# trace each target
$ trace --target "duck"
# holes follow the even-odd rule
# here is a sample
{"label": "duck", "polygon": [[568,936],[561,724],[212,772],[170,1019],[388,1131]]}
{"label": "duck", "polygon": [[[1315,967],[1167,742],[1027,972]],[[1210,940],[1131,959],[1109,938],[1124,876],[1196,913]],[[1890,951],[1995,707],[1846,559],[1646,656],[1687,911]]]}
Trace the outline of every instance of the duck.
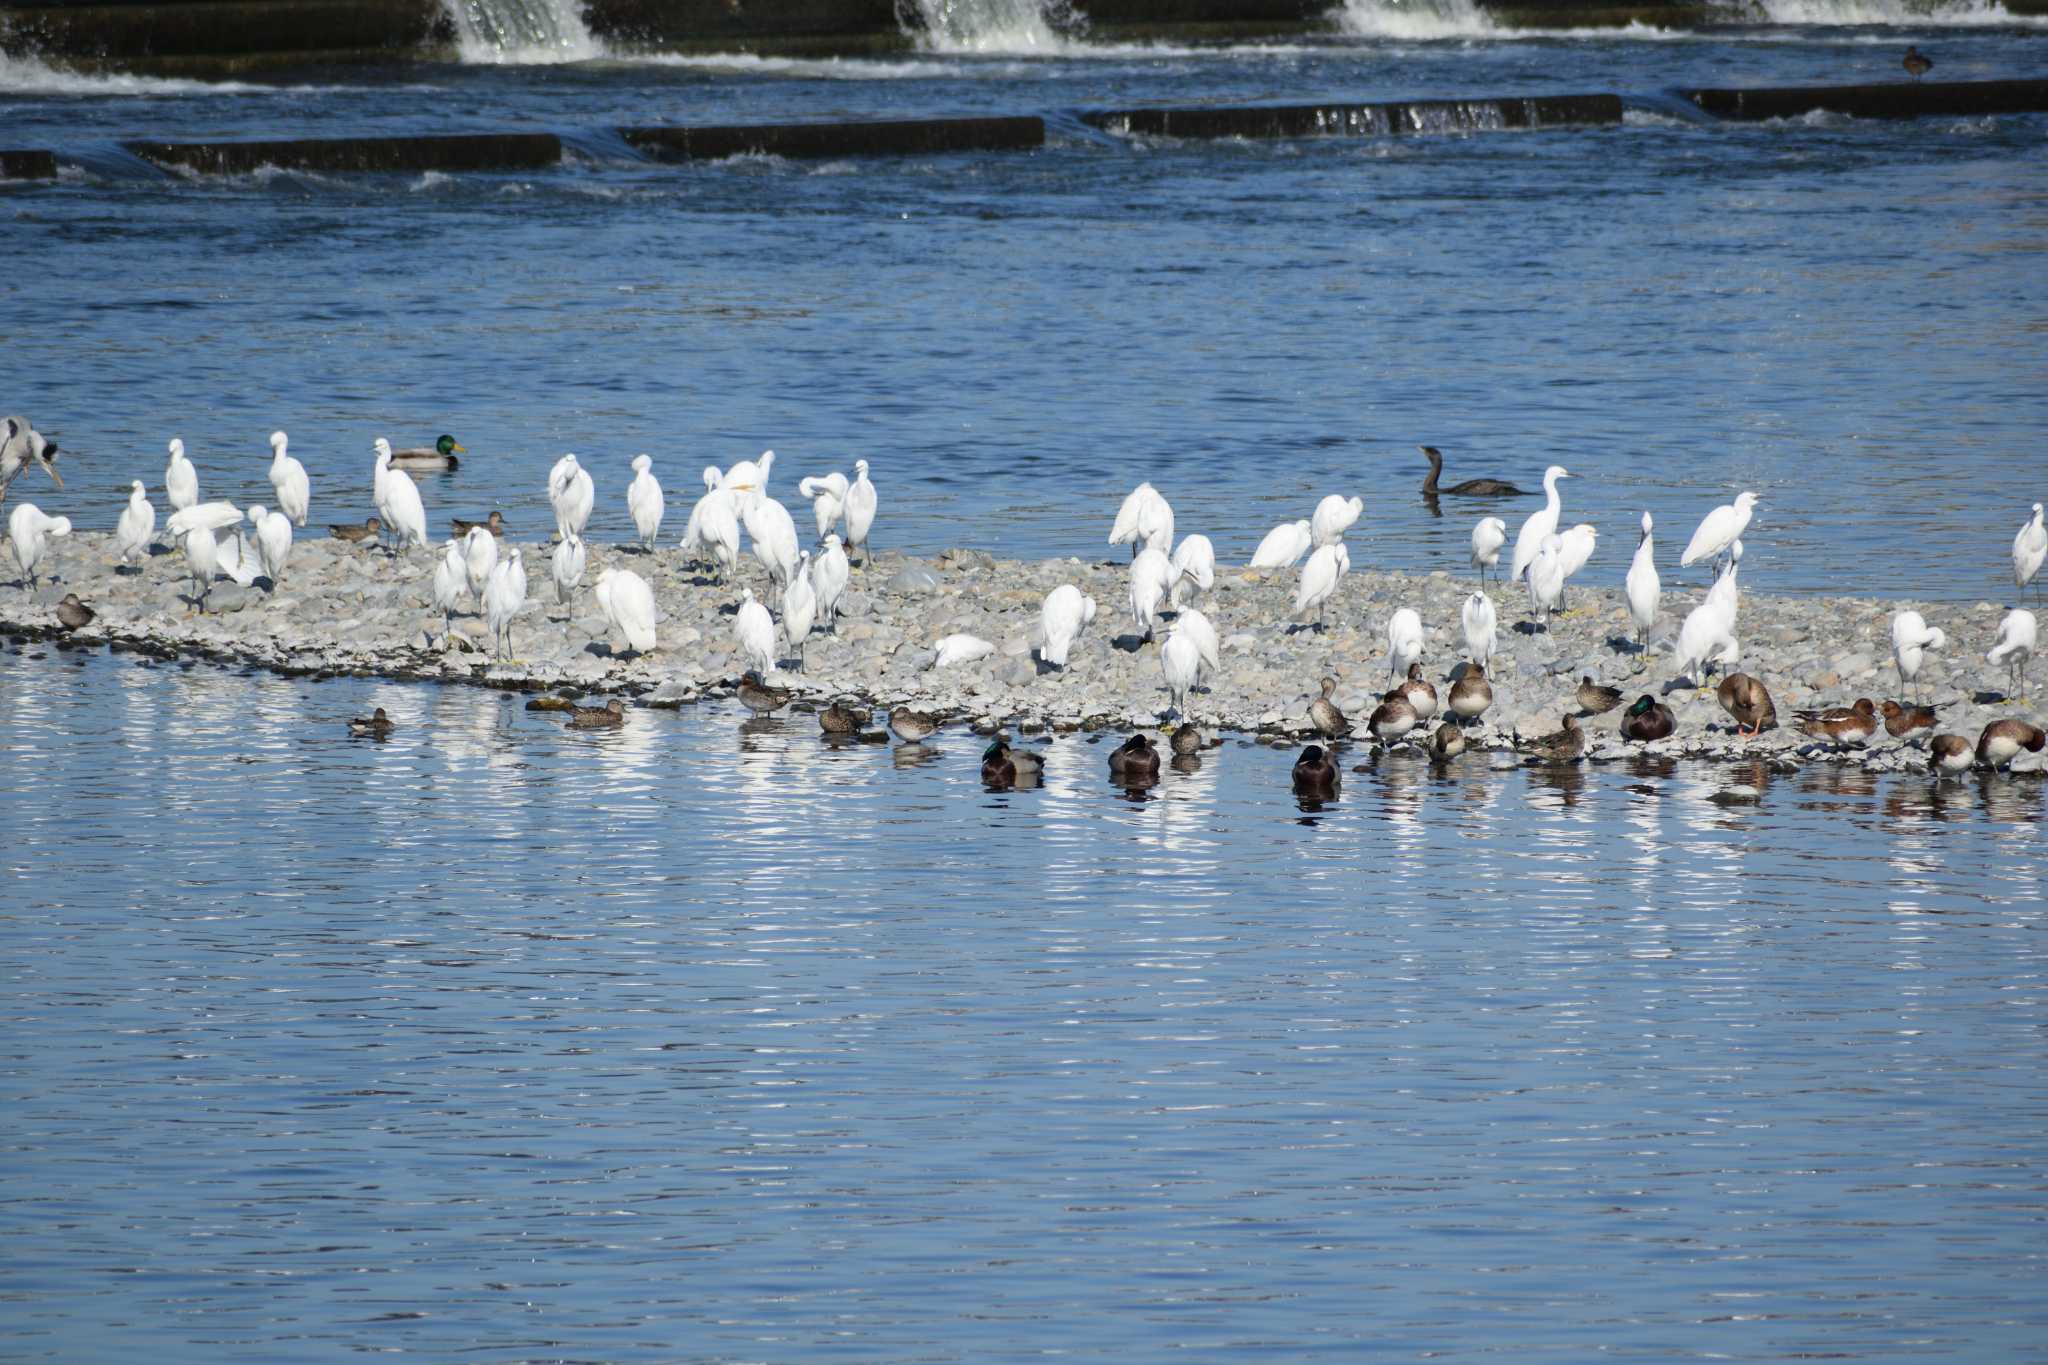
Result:
{"label": "duck", "polygon": [[870,712],[835,701],[817,715],[822,733],[832,735],[856,734],[870,720]]}
{"label": "duck", "polygon": [[2048,735],[2041,727],[2016,719],[2002,719],[1988,724],[1981,733],[1975,749],[1976,760],[1995,770],[2009,766],[2021,750],[2038,754],[2048,742]]}
{"label": "duck", "polygon": [[1774,704],[1767,687],[1758,679],[1745,673],[1734,673],[1725,676],[1717,687],[1717,699],[1726,713],[1737,722],[1738,736],[1751,737],[1777,726]]}
{"label": "duck", "polygon": [[1447,721],[1436,730],[1428,744],[1431,757],[1439,761],[1447,761],[1462,754],[1467,749],[1467,740],[1461,727]]}
{"label": "duck", "polygon": [[1042,775],[1044,763],[1043,755],[1035,751],[1011,748],[1005,736],[998,734],[984,752],[981,767],[981,777],[984,784],[993,787],[1008,788],[1020,784],[1035,785]]}
{"label": "duck", "polygon": [[1476,662],[1468,662],[1465,672],[1451,687],[1447,701],[1449,712],[1467,723],[1477,719],[1490,707],[1493,699],[1493,691],[1483,665]]}
{"label": "duck", "polygon": [[1407,669],[1407,680],[1397,688],[1416,712],[1418,723],[1426,722],[1436,715],[1440,705],[1437,691],[1434,685],[1425,679],[1419,662],[1412,662]]}
{"label": "duck", "polygon": [[572,708],[568,724],[572,728],[586,729],[617,728],[623,726],[624,712],[622,700],[613,697],[603,707],[590,707],[576,706]]}
{"label": "duck", "polygon": [[466,452],[466,448],[448,434],[441,434],[432,447],[418,447],[395,450],[390,458],[390,467],[408,470],[434,471],[453,470],[460,464],[455,452]]}
{"label": "duck", "polygon": [[1139,733],[1133,735],[1109,755],[1108,765],[1111,778],[1126,783],[1157,781],[1160,765],[1159,753],[1145,734]]}
{"label": "duck", "polygon": [[1409,736],[1419,722],[1415,710],[1400,690],[1396,689],[1386,694],[1367,722],[1368,730],[1387,747]]}
{"label": "duck", "polygon": [[1293,791],[1297,796],[1312,799],[1329,799],[1335,796],[1341,784],[1341,768],[1332,754],[1321,746],[1311,744],[1304,749],[1293,766],[1291,776]]}
{"label": "duck", "polygon": [[1887,699],[1881,706],[1887,733],[1893,738],[1905,740],[1923,732],[1931,732],[1937,721],[1936,708],[1929,706],[1909,706]]}
{"label": "duck", "polygon": [[1877,729],[1878,721],[1875,706],[1868,698],[1860,698],[1849,708],[1810,709],[1798,711],[1796,728],[1803,734],[1833,741],[1838,748],[1866,744]]}
{"label": "duck", "polygon": [[351,733],[360,736],[385,737],[396,727],[382,707],[375,709],[371,717],[351,719],[348,723]]}
{"label": "duck", "polygon": [[1198,754],[1206,747],[1207,741],[1195,724],[1184,722],[1173,731],[1170,737],[1170,748],[1175,756],[1184,756]]}
{"label": "duck", "polygon": [[1919,81],[1933,66],[1931,59],[1918,52],[1916,46],[1909,45],[1908,51],[1902,59],[1901,65],[1913,80]]}
{"label": "duck", "polygon": [[1619,689],[1595,684],[1590,676],[1582,676],[1575,693],[1575,698],[1583,714],[1589,716],[1603,714],[1618,707],[1624,698]]}
{"label": "duck", "polygon": [[1447,488],[1439,488],[1438,483],[1442,468],[1442,453],[1437,447],[1426,445],[1419,447],[1429,461],[1430,470],[1422,486],[1422,493],[1425,498],[1434,498],[1440,495],[1491,497],[1526,496],[1525,491],[1509,482],[1490,478],[1470,479]]}
{"label": "duck", "polygon": [[1585,734],[1572,714],[1568,713],[1563,717],[1563,729],[1522,742],[1519,747],[1524,751],[1552,761],[1572,761],[1582,756],[1585,749]]}
{"label": "duck", "polygon": [[786,705],[793,694],[788,688],[770,686],[763,681],[757,671],[749,670],[738,683],[735,694],[742,704],[756,714],[771,713]]}
{"label": "duck", "polygon": [[1350,726],[1348,719],[1331,698],[1336,686],[1336,679],[1326,676],[1320,682],[1321,694],[1309,704],[1308,715],[1317,732],[1327,738],[1340,738],[1349,734]]}
{"label": "duck", "polygon": [[94,609],[82,602],[75,593],[68,593],[57,606],[56,615],[61,625],[68,631],[75,631],[91,623],[97,617]]}
{"label": "duck", "polygon": [[889,714],[889,726],[905,742],[915,743],[929,736],[939,728],[939,719],[932,714],[915,711],[907,707],[898,706]]}
{"label": "duck", "polygon": [[493,510],[482,521],[451,518],[449,523],[453,534],[456,538],[464,538],[471,530],[482,528],[495,537],[503,538],[505,527],[501,511]]}
{"label": "duck", "polygon": [[1675,731],[1675,716],[1671,709],[1647,694],[1641,696],[1629,707],[1620,724],[1620,733],[1625,740],[1646,742],[1664,739]]}
{"label": "duck", "polygon": [[359,543],[381,539],[383,523],[379,517],[370,516],[361,525],[349,524],[330,524],[328,528],[331,538],[350,543]]}
{"label": "duck", "polygon": [[1966,771],[1973,765],[1975,757],[1973,746],[1967,738],[1951,734],[1933,736],[1929,746],[1928,770],[1940,777],[1956,776]]}

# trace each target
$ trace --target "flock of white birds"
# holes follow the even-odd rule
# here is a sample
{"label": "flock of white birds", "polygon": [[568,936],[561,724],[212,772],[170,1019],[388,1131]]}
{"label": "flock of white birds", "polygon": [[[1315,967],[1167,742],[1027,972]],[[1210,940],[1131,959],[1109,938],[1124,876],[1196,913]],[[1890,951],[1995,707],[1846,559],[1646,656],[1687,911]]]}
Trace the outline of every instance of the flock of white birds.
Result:
{"label": "flock of white birds", "polygon": [[[735,623],[735,643],[748,668],[766,678],[788,656],[801,668],[806,637],[836,620],[850,578],[851,554],[865,556],[879,501],[866,460],[856,461],[853,480],[838,472],[800,479],[797,494],[812,503],[816,550],[802,548],[794,517],[769,491],[775,455],[771,450],[723,469],[708,466],[680,545],[715,566],[721,583],[738,576],[742,530],[766,575],[774,610],[744,590]],[[1176,542],[1174,509],[1151,483],[1142,483],[1121,502],[1107,542],[1130,545],[1129,608],[1140,637],[1151,640],[1169,613],[1173,628],[1158,651],[1172,714],[1185,715],[1188,694],[1220,666],[1217,629],[1195,602],[1215,584],[1216,556],[1210,538],[1195,533]],[[285,571],[295,528],[307,525],[311,481],[280,430],[269,438],[276,509],[200,501],[198,475],[180,439],[171,439],[163,486],[172,511],[163,529],[185,556],[198,611],[219,573],[247,587],[261,573],[274,587]],[[1695,678],[1740,661],[1738,570],[1758,495],[1746,491],[1703,517],[1678,562],[1715,564],[1712,587],[1679,627],[1673,652],[1679,676]],[[1247,567],[1257,571],[1299,570],[1291,617],[1320,631],[1324,610],[1351,564],[1343,536],[1363,515],[1363,499],[1331,494],[1307,518],[1277,525],[1262,538]],[[523,553],[480,524],[448,540],[433,573],[432,598],[447,623],[466,596],[475,599],[501,659],[512,656],[512,625],[528,598]],[[1507,576],[1526,585],[1532,614],[1545,623],[1564,606],[1566,585],[1591,559],[1598,533],[1590,523],[1561,529],[1563,466],[1550,466],[1543,477],[1545,504],[1525,519],[1514,537]],[[549,565],[559,601],[568,602],[584,579],[588,556],[582,535],[595,504],[595,482],[573,453],[555,463],[546,482],[558,534]],[[429,544],[421,492],[382,437],[375,440],[372,488],[382,539],[396,552]],[[657,646],[657,610],[650,584],[633,570],[614,566],[599,573],[592,592],[616,643],[642,654]],[[1497,649],[1495,605],[1483,587],[1508,543],[1506,521],[1489,515],[1471,530],[1471,562],[1481,581],[1460,612],[1467,657],[1484,669]],[[1099,614],[1096,602],[1074,585],[1060,585],[1043,599],[1035,643],[1046,666],[1064,669],[1076,641]],[[1662,596],[1648,511],[1623,585],[1643,664]],[[6,520],[14,559],[31,588],[51,537],[69,534],[71,522],[20,502]],[[1945,633],[1908,609],[1892,621],[1893,655],[1902,685],[1914,685],[1926,653],[1946,646]],[[653,549],[666,511],[663,491],[645,454],[635,457],[626,502],[642,548]],[[1988,661],[2007,665],[2022,697],[2038,636],[2034,613],[2017,607],[2003,618]],[[156,514],[139,479],[116,526],[120,562],[138,563],[156,536]],[[1388,665],[1397,679],[1423,656],[1427,636],[1418,612],[1402,607],[1387,622]],[[2011,545],[2015,586],[2023,592],[2048,558],[2042,503],[2037,503]],[[994,642],[957,633],[939,641],[929,666],[942,668],[994,654]]]}

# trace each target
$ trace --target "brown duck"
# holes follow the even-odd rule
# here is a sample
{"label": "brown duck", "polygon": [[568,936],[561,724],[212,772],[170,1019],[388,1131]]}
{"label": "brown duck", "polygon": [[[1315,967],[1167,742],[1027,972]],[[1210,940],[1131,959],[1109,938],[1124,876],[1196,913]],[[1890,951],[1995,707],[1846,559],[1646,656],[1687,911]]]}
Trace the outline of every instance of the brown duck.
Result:
{"label": "brown duck", "polygon": [[1415,710],[1400,690],[1396,689],[1387,694],[1368,720],[1368,729],[1376,738],[1389,747],[1408,736],[1419,723]]}
{"label": "brown duck", "polygon": [[1425,498],[1435,498],[1441,495],[1490,497],[1497,496],[1525,496],[1524,491],[1511,483],[1491,478],[1476,478],[1445,488],[1438,487],[1443,461],[1442,452],[1436,447],[1426,445],[1419,447],[1430,462],[1430,471],[1422,486],[1422,493]]}
{"label": "brown duck", "polygon": [[1590,676],[1582,676],[1575,693],[1575,698],[1583,715],[1590,716],[1603,714],[1618,707],[1623,699],[1623,694],[1619,689],[1595,684]]}
{"label": "brown duck", "polygon": [[1875,705],[1867,698],[1861,698],[1850,708],[1807,709],[1796,712],[1798,731],[1810,736],[1830,740],[1840,747],[1866,744],[1874,734],[1879,724]]}
{"label": "brown duck", "polygon": [[68,631],[75,631],[91,623],[96,618],[96,612],[80,600],[74,592],[65,596],[56,608],[56,615],[61,625]]}
{"label": "brown duck", "polygon": [[1894,738],[1908,740],[1919,734],[1932,731],[1937,722],[1936,709],[1928,706],[1907,706],[1891,700],[1883,702],[1881,708],[1887,734]]}
{"label": "brown duck", "polygon": [[1349,734],[1350,726],[1347,718],[1331,699],[1337,681],[1332,677],[1324,677],[1321,681],[1321,694],[1309,704],[1308,714],[1314,728],[1326,738],[1339,738]]}
{"label": "brown duck", "polygon": [[458,518],[450,518],[450,525],[454,536],[459,539],[465,537],[469,531],[480,527],[490,532],[493,536],[502,537],[505,530],[502,514],[499,510],[492,510],[484,521],[475,521]]}
{"label": "brown duck", "polygon": [[735,694],[741,703],[756,714],[771,713],[788,704],[792,695],[791,689],[771,686],[762,681],[758,673],[751,670],[745,674],[737,685]]}
{"label": "brown duck", "polygon": [[1930,743],[1928,770],[1940,776],[1955,776],[1972,768],[1975,757],[1973,746],[1965,737],[1949,734],[1935,735]]}
{"label": "brown duck", "polygon": [[382,525],[380,518],[373,516],[366,519],[360,526],[352,524],[330,524],[328,528],[331,537],[345,542],[358,543],[377,539],[381,537]]}
{"label": "brown duck", "polygon": [[1467,741],[1462,728],[1447,721],[1434,732],[1429,743],[1429,751],[1434,760],[1445,761],[1457,757],[1467,749]]}
{"label": "brown duck", "polygon": [[1737,735],[1754,736],[1777,725],[1774,704],[1766,686],[1758,679],[1745,673],[1733,673],[1724,677],[1717,689],[1717,698],[1724,711],[1737,722]]}
{"label": "brown duck", "polygon": [[1902,61],[1901,65],[1913,80],[1918,81],[1932,68],[1933,62],[1923,54],[1918,53],[1916,46],[1910,46]]}
{"label": "brown duck", "polygon": [[2048,735],[2042,728],[2017,719],[2004,719],[1990,723],[1980,734],[1975,753],[1977,761],[1994,769],[2009,766],[2021,750],[2038,754],[2048,742]]}
{"label": "brown duck", "polygon": [[933,715],[900,706],[892,710],[889,716],[889,726],[903,741],[915,743],[929,736],[939,728],[939,718]]}
{"label": "brown duck", "polygon": [[1161,767],[1159,753],[1144,733],[1133,734],[1122,746],[1109,754],[1108,765],[1112,779],[1128,783],[1156,781]]}
{"label": "brown duck", "polygon": [[1298,796],[1313,799],[1329,799],[1335,796],[1341,783],[1340,767],[1333,756],[1319,745],[1309,745],[1302,752],[1293,767],[1291,776],[1293,791]]}
{"label": "brown duck", "polygon": [[857,734],[870,718],[869,712],[836,701],[818,714],[821,731],[827,734],[840,735]]}
{"label": "brown duck", "polygon": [[1649,742],[1669,737],[1675,731],[1675,714],[1648,694],[1641,696],[1631,705],[1621,721],[1619,729],[1623,739],[1640,742]]}
{"label": "brown duck", "polygon": [[603,707],[592,707],[576,706],[572,708],[568,723],[571,728],[585,729],[618,728],[623,725],[624,711],[622,700],[613,697]]}
{"label": "brown duck", "polygon": [[1493,691],[1483,666],[1476,662],[1469,662],[1462,677],[1452,685],[1448,697],[1448,711],[1464,722],[1475,720],[1489,708],[1493,699]]}
{"label": "brown duck", "polygon": [[349,728],[353,734],[361,736],[383,737],[389,734],[395,727],[383,708],[375,708],[372,716],[365,718],[356,718],[349,721]]}
{"label": "brown duck", "polygon": [[1425,722],[1435,716],[1440,705],[1437,691],[1433,684],[1425,679],[1420,662],[1411,662],[1406,679],[1395,690],[1401,693],[1415,711],[1419,722]]}
{"label": "brown duck", "polygon": [[1184,722],[1173,731],[1170,738],[1171,751],[1177,756],[1185,756],[1197,754],[1206,746],[1206,739],[1195,725]]}
{"label": "brown duck", "polygon": [[1585,732],[1581,729],[1575,716],[1568,713],[1563,717],[1563,728],[1550,734],[1521,742],[1519,747],[1524,751],[1545,759],[1556,761],[1576,760],[1583,755],[1585,747]]}

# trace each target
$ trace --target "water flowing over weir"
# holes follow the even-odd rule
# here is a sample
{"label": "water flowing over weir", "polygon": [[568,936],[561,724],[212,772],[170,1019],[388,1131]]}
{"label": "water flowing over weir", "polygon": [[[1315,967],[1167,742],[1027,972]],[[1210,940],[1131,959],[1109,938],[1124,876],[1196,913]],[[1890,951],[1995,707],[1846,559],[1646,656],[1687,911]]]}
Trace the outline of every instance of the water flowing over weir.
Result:
{"label": "water flowing over weir", "polygon": [[1067,0],[896,0],[898,20],[905,33],[927,51],[960,54],[1052,54],[1066,49],[1081,23]]}
{"label": "water flowing over weir", "polygon": [[2022,25],[2034,22],[2014,15],[1998,0],[1753,0],[1741,13],[1767,23],[1814,26],[1857,26],[1954,27],[1962,28]]}
{"label": "water flowing over weir", "polygon": [[443,0],[457,33],[459,54],[466,64],[540,64],[591,60],[605,54],[585,23],[580,0]]}
{"label": "water flowing over weir", "polygon": [[1349,36],[1419,40],[1483,36],[1499,32],[1496,23],[1472,0],[1346,0],[1330,14],[1339,31]]}

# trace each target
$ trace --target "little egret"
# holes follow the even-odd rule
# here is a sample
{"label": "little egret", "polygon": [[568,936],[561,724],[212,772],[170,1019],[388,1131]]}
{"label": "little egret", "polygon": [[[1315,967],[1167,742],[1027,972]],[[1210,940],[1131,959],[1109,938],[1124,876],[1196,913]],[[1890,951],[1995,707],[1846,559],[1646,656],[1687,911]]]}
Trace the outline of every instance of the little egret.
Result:
{"label": "little egret", "polygon": [[1903,690],[1916,684],[1926,651],[1943,649],[1946,643],[1945,633],[1937,628],[1929,627],[1919,611],[1905,610],[1894,615],[1891,631],[1895,663]]}
{"label": "little egret", "polygon": [[1349,568],[1348,549],[1340,542],[1318,547],[1310,556],[1300,573],[1296,596],[1289,615],[1299,622],[1312,608],[1315,614],[1315,629],[1321,631],[1324,608]]}
{"label": "little egret", "polygon": [[1654,563],[1653,518],[1647,509],[1641,517],[1641,536],[1625,580],[1625,593],[1639,648],[1637,663],[1638,672],[1645,665],[1648,651],[1649,633],[1655,622],[1661,598],[1661,582]]}
{"label": "little egret", "polygon": [[1129,599],[1135,623],[1143,639],[1152,639],[1161,608],[1175,576],[1171,562],[1165,553],[1148,545],[1134,558],[1129,573]]}
{"label": "little egret", "polygon": [[1561,513],[1561,500],[1557,485],[1559,480],[1570,476],[1565,467],[1553,465],[1547,468],[1543,481],[1547,504],[1525,519],[1517,535],[1511,559],[1510,580],[1519,580],[1540,553],[1546,538],[1556,533]]}
{"label": "little egret", "polygon": [[1419,614],[1411,608],[1400,608],[1390,616],[1387,628],[1390,673],[1397,677],[1407,676],[1410,665],[1421,659],[1424,643],[1424,631]]}
{"label": "little egret", "polygon": [[629,650],[637,654],[651,653],[657,646],[655,601],[650,587],[640,575],[630,569],[606,568],[598,577],[593,593],[612,633],[623,637]]}
{"label": "little egret", "polygon": [[274,592],[279,582],[293,543],[292,519],[283,513],[272,513],[258,504],[247,511],[252,525],[258,560],[264,577],[268,579]]}
{"label": "little egret", "polygon": [[32,589],[40,584],[37,569],[45,555],[49,538],[70,534],[72,528],[69,518],[47,516],[35,504],[23,502],[17,505],[8,516],[8,530],[13,556],[21,571],[23,581]]}
{"label": "little egret", "polygon": [[990,656],[995,652],[996,646],[988,640],[966,633],[953,633],[938,641],[932,661],[928,667],[935,670],[944,668]]}
{"label": "little egret", "polygon": [[385,463],[384,521],[395,537],[397,549],[401,551],[416,545],[424,548],[428,542],[427,518],[419,490],[410,475],[401,470],[389,467],[387,456]]}
{"label": "little egret", "polygon": [[1169,695],[1170,713],[1184,717],[1186,695],[1198,680],[1201,664],[1199,645],[1189,633],[1177,628],[1169,636],[1160,651],[1160,661]]}
{"label": "little egret", "polygon": [[1738,495],[1733,503],[1718,506],[1711,510],[1696,529],[1681,557],[1681,567],[1688,566],[1702,559],[1713,560],[1737,541],[1750,523],[1758,495],[1748,490]]}
{"label": "little egret", "polygon": [[1363,498],[1355,496],[1348,498],[1331,493],[1320,500],[1311,518],[1312,541],[1318,547],[1336,543],[1341,540],[1346,530],[1358,520],[1363,510]]}
{"label": "little egret", "polygon": [[1184,603],[1213,588],[1216,563],[1212,542],[1205,535],[1195,534],[1184,538],[1174,550],[1171,559],[1174,574],[1168,602],[1173,610],[1179,611]]}
{"label": "little egret", "polygon": [[774,670],[777,627],[766,607],[756,600],[750,589],[745,590],[735,620],[735,640],[747,665],[764,679]]}
{"label": "little egret", "polygon": [[798,563],[798,538],[793,519],[784,505],[774,498],[761,494],[748,504],[744,513],[744,524],[751,540],[754,555],[767,571],[777,592],[786,589]]}
{"label": "little egret", "polygon": [[2008,669],[2008,696],[2010,696],[2013,676],[2017,676],[2020,700],[2025,701],[2027,665],[2037,646],[2037,622],[2033,613],[2023,609],[2014,609],[2001,620],[1994,646],[1987,655],[1987,660],[1994,664],[2004,662]]}
{"label": "little egret", "polygon": [[781,601],[781,622],[784,635],[796,657],[799,671],[804,670],[804,646],[817,617],[817,600],[811,572],[811,555],[807,550],[799,554],[798,564],[789,577]]}
{"label": "little egret", "polygon": [[1277,525],[1262,538],[1247,567],[1251,569],[1272,569],[1293,567],[1313,546],[1312,523],[1306,519]]}
{"label": "little egret", "polygon": [[473,527],[463,541],[463,553],[466,566],[465,577],[468,589],[476,598],[481,609],[485,590],[500,558],[497,540],[483,527]]}
{"label": "little egret", "polygon": [[452,615],[459,605],[468,587],[466,558],[462,541],[451,537],[447,542],[443,556],[437,563],[432,582],[431,593],[433,605],[443,613],[444,636],[452,621]]}
{"label": "little egret", "polygon": [[186,457],[186,448],[182,439],[173,437],[168,444],[170,459],[165,471],[164,484],[168,503],[174,513],[198,504],[199,495],[196,468]]}
{"label": "little egret", "polygon": [[515,546],[495,567],[485,588],[483,607],[486,621],[494,640],[495,656],[501,660],[513,658],[511,634],[513,622],[525,601],[525,578],[520,549]]}
{"label": "little egret", "polygon": [[[2036,577],[2048,555],[2048,525],[2044,525],[2043,503],[2034,503],[2032,507],[2032,518],[2023,525],[2013,541],[2012,558],[2016,588],[2022,595],[2028,583]],[[2041,592],[2037,588],[2037,599]]]}
{"label": "little egret", "polygon": [[1040,657],[1046,665],[1065,669],[1071,648],[1087,624],[1095,618],[1097,607],[1093,598],[1085,595],[1074,585],[1059,585],[1047,595],[1041,606],[1040,638]]}
{"label": "little egret", "polygon": [[268,472],[270,482],[275,490],[279,511],[298,527],[306,526],[310,497],[310,486],[306,471],[302,463],[287,453],[288,439],[285,431],[277,430],[270,435],[269,443],[273,451],[273,458]]}
{"label": "little egret", "polygon": [[836,619],[850,578],[850,567],[838,534],[828,532],[823,539],[823,545],[812,566],[813,587],[817,598],[819,619],[826,628],[836,631]]}
{"label": "little egret", "polygon": [[1148,482],[1137,486],[1122,502],[1107,540],[1109,544],[1132,544],[1134,559],[1141,548],[1155,548],[1164,553],[1171,549],[1174,521],[1172,509],[1161,494]]}
{"label": "little egret", "polygon": [[767,450],[757,459],[737,462],[725,471],[719,486],[728,489],[734,497],[736,515],[741,515],[753,501],[764,494],[770,480],[775,454],[774,450]]}
{"label": "little egret", "polygon": [[665,501],[660,482],[651,472],[652,458],[645,453],[635,457],[631,463],[634,475],[627,492],[628,509],[644,551],[652,552],[665,512]]}
{"label": "little egret", "polygon": [[872,562],[872,553],[869,538],[878,507],[878,494],[869,477],[869,461],[862,459],[855,462],[856,478],[848,488],[845,500],[845,519],[849,552],[857,550],[864,566]]}
{"label": "little egret", "polygon": [[572,532],[579,535],[583,532],[594,505],[594,482],[573,453],[567,453],[552,467],[547,486],[548,495],[556,518],[558,537],[565,537]]}
{"label": "little egret", "polygon": [[1539,553],[1527,567],[1527,583],[1532,612],[1541,616],[1545,631],[1549,629],[1552,615],[1562,601],[1565,580],[1563,539],[1554,533],[1544,537]]}
{"label": "little egret", "polygon": [[584,577],[587,565],[587,553],[585,543],[580,536],[573,534],[557,543],[551,557],[551,577],[557,589],[558,604],[567,604]]}
{"label": "little egret", "polygon": [[1482,667],[1489,663],[1497,647],[1497,614],[1491,599],[1483,592],[1475,592],[1467,598],[1461,612],[1461,620],[1469,658]]}
{"label": "little egret", "polygon": [[1481,587],[1484,588],[1486,569],[1497,568],[1499,555],[1507,540],[1506,522],[1498,517],[1487,517],[1476,523],[1471,533],[1471,565],[1479,572]]}
{"label": "little egret", "polygon": [[798,492],[800,496],[811,499],[818,539],[822,541],[844,514],[846,500],[850,486],[843,473],[834,471],[822,476],[810,476],[799,481]]}
{"label": "little egret", "polygon": [[157,519],[155,510],[147,498],[145,485],[140,480],[132,481],[130,497],[118,521],[116,531],[116,547],[122,564],[134,564],[146,558],[148,546],[155,532]]}

